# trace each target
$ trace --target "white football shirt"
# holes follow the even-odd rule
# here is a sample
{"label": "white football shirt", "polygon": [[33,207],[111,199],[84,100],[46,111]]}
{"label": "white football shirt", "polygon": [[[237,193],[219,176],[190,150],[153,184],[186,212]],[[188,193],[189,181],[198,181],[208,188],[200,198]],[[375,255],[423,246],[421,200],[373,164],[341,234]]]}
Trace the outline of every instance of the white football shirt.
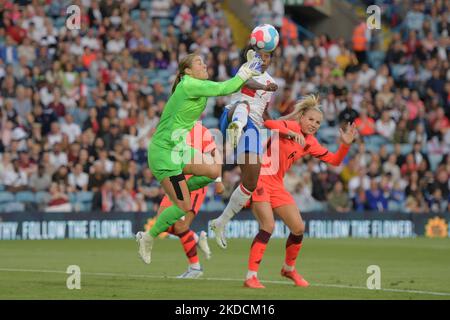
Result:
{"label": "white football shirt", "polygon": [[[250,103],[250,110],[249,117],[259,128],[263,128],[263,114],[269,103],[274,92],[270,92],[262,90],[254,90],[247,87],[244,84],[240,91],[235,93],[231,97],[231,103],[225,107],[229,110],[235,102],[244,100]],[[251,79],[261,84],[266,85],[270,83],[276,83],[274,79],[266,72],[263,72],[260,76],[256,76]]]}

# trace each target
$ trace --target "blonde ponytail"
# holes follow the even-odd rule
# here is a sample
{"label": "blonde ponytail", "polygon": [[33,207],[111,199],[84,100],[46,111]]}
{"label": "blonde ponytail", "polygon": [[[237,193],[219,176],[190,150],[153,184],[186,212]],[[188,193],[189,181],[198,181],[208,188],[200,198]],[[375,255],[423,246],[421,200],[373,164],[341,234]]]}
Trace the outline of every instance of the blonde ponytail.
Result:
{"label": "blonde ponytail", "polygon": [[294,105],[294,111],[287,115],[279,118],[281,120],[294,120],[299,121],[301,116],[303,116],[306,112],[310,110],[314,110],[319,112],[323,114],[322,109],[321,111],[320,106],[319,97],[313,94],[311,94],[303,98]]}

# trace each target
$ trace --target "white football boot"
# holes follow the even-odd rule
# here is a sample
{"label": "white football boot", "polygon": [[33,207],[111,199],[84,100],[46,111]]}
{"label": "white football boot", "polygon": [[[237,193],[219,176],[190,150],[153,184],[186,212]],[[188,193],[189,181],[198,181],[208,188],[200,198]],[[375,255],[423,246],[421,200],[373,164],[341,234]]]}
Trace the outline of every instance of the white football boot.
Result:
{"label": "white football boot", "polygon": [[199,235],[198,243],[197,244],[203,253],[204,253],[206,260],[209,260],[211,257],[211,251],[209,247],[207,239],[207,235],[205,231],[201,231]]}
{"label": "white football boot", "polygon": [[136,234],[136,241],[138,244],[138,251],[140,258],[145,262],[143,263],[150,264],[151,262],[151,253],[153,245],[153,237],[152,237],[147,233],[149,232],[141,232],[141,231]]}
{"label": "white football boot", "polygon": [[221,224],[217,222],[217,219],[215,219],[211,221],[210,225],[210,229],[213,231],[214,231],[216,243],[220,248],[225,249],[227,248],[227,243],[225,235],[225,228]]}
{"label": "white football boot", "polygon": [[200,269],[196,269],[192,268],[189,266],[187,271],[180,275],[175,278],[184,279],[195,279],[201,277],[203,274],[203,272],[201,268]]}

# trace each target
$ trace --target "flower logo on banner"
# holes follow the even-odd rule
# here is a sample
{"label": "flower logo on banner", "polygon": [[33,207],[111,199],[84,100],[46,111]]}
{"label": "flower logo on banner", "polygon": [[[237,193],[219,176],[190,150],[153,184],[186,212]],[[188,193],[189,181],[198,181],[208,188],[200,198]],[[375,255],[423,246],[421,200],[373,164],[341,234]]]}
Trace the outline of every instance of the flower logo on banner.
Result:
{"label": "flower logo on banner", "polygon": [[[147,223],[144,225],[144,229],[147,233],[155,223],[156,221],[156,217],[152,218],[147,219]],[[169,235],[168,234],[167,232],[163,232],[157,236],[161,239],[165,238]]]}
{"label": "flower logo on banner", "polygon": [[445,219],[437,217],[436,217],[429,219],[428,222],[425,227],[425,233],[426,237],[433,238],[443,238],[447,237],[448,233],[448,224],[447,224]]}

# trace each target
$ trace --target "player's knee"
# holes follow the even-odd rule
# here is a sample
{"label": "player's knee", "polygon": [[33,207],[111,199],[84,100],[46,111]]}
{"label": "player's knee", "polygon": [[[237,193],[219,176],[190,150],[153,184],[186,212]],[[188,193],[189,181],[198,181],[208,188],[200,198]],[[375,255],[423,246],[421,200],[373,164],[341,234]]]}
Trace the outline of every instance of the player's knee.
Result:
{"label": "player's knee", "polygon": [[212,179],[216,179],[221,176],[221,166],[219,165],[212,165],[211,168],[210,178]]}
{"label": "player's knee", "polygon": [[187,201],[179,201],[181,202],[177,202],[179,203],[177,204],[179,208],[185,212],[187,212],[191,210],[191,205],[189,200],[189,202]]}
{"label": "player's knee", "polygon": [[303,221],[302,222],[297,224],[291,229],[291,233],[295,234],[296,235],[303,235],[305,230],[305,225]]}
{"label": "player's knee", "polygon": [[185,221],[183,220],[178,220],[174,225],[174,232],[175,234],[179,234],[184,232],[188,230],[188,227]]}
{"label": "player's knee", "polygon": [[261,227],[261,229],[271,234],[272,234],[275,226],[275,222],[273,221],[267,221],[266,223],[265,221]]}

